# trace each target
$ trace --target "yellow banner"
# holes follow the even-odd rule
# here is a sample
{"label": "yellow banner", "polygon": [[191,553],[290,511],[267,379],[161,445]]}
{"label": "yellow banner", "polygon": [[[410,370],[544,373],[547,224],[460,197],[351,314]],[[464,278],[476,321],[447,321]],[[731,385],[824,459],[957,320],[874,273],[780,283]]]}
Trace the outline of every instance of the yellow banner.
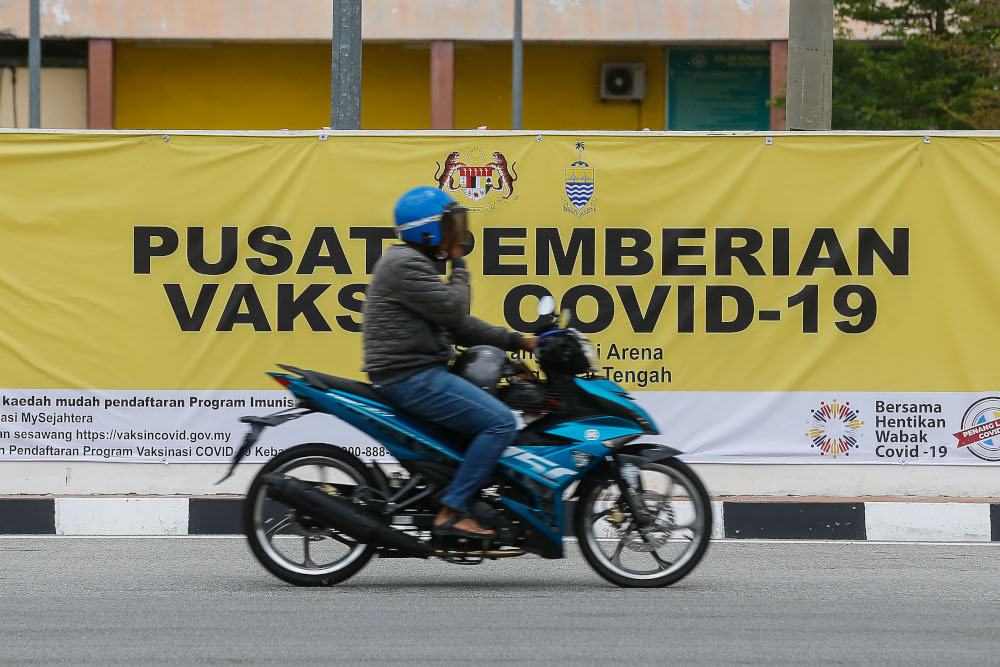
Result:
{"label": "yellow banner", "polygon": [[1,362],[7,388],[234,390],[274,388],[263,372],[281,362],[361,379],[360,308],[373,263],[392,238],[392,206],[401,192],[416,185],[437,185],[471,208],[475,245],[469,254],[475,316],[530,331],[539,296],[551,293],[600,347],[607,373],[631,389],[705,391],[982,391],[996,387],[998,365],[991,354],[1000,320],[1000,266],[993,255],[1000,244],[1000,137],[890,136],[693,136],[599,135],[371,136],[264,136],[0,134]]}

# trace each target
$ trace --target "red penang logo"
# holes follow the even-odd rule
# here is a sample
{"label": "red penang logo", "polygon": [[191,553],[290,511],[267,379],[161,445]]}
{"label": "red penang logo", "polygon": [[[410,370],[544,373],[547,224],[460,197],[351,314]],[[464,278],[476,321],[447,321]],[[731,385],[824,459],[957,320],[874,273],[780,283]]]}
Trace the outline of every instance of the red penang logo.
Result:
{"label": "red penang logo", "polygon": [[1000,397],[987,397],[976,402],[966,411],[962,421],[962,430],[954,434],[958,441],[957,447],[967,447],[969,451],[979,458],[988,461],[1000,461]]}

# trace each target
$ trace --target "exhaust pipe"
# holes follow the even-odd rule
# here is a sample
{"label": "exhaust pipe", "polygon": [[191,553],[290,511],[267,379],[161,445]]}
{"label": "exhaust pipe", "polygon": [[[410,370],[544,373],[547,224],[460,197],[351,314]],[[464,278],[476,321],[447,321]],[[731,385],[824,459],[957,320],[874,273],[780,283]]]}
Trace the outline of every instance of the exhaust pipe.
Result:
{"label": "exhaust pipe", "polygon": [[307,513],[324,525],[350,536],[363,543],[392,548],[419,554],[431,554],[433,548],[415,538],[380,522],[373,514],[362,509],[350,501],[323,493],[307,482],[275,473],[262,475],[261,481],[269,490],[271,497],[297,510]]}

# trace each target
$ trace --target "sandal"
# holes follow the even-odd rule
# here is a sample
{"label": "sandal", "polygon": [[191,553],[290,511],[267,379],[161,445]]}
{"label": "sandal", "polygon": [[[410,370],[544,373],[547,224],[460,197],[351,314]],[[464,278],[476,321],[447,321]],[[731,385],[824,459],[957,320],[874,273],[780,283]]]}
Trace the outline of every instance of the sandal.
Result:
{"label": "sandal", "polygon": [[440,525],[433,525],[431,531],[433,535],[444,536],[454,536],[472,539],[492,539],[497,535],[494,531],[478,533],[454,527],[456,523],[466,519],[475,519],[466,513],[460,513],[453,516]]}

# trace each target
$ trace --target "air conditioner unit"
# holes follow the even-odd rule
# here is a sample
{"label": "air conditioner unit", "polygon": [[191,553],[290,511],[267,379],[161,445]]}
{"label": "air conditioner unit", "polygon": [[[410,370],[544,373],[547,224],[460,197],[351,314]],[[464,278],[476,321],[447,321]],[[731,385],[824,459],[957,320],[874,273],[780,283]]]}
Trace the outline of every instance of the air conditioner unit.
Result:
{"label": "air conditioner unit", "polygon": [[601,66],[600,94],[602,100],[642,100],[645,95],[645,65],[641,63],[604,62]]}

